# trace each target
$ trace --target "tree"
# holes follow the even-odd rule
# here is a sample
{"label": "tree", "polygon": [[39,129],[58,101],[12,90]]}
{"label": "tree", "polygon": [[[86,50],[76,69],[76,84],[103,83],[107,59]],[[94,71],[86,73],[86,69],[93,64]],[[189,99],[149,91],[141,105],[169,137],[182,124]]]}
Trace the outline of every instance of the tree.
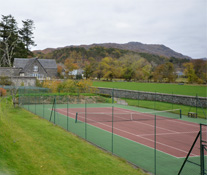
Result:
{"label": "tree", "polygon": [[168,62],[163,64],[162,64],[158,66],[155,70],[153,75],[155,83],[156,82],[158,81],[161,82],[164,80],[166,82],[171,83],[175,81],[176,77],[174,66],[172,63]]}
{"label": "tree", "polygon": [[57,71],[58,77],[63,78],[63,73],[62,75],[63,67],[59,65],[57,65]]}
{"label": "tree", "polygon": [[121,76],[120,75],[120,70],[118,66],[118,62],[112,58],[110,57],[105,57],[105,59],[104,57],[100,63],[103,68],[103,69],[104,76],[103,77],[107,79],[108,81],[108,79],[112,80],[113,78]]}
{"label": "tree", "polygon": [[32,46],[36,46],[36,45],[33,39],[35,37],[31,36],[33,35],[34,24],[33,20],[27,19],[24,22],[24,20],[22,21],[23,25],[22,29],[19,30],[20,37],[26,48],[29,53],[29,47]]}
{"label": "tree", "polygon": [[164,78],[168,79],[166,80],[168,83],[172,83],[175,82],[176,76],[174,66],[172,63],[169,62],[165,63],[164,70]]}
{"label": "tree", "polygon": [[[9,67],[7,66],[11,67],[13,63],[14,57],[27,57],[31,55],[34,55],[29,50],[29,45],[34,44],[32,38],[34,38],[30,35],[33,34],[32,31],[31,27],[33,26],[33,21],[29,20],[24,21],[23,28],[22,30],[19,30],[17,23],[14,17],[11,15],[6,16],[2,15],[2,19],[0,22],[0,66]],[[25,25],[26,25],[27,22],[27,39],[25,39],[26,34],[25,33],[26,29]],[[19,35],[22,34],[21,36]]]}
{"label": "tree", "polygon": [[100,61],[98,64],[98,65],[93,73],[93,76],[96,77],[100,80],[104,75],[104,67]]}
{"label": "tree", "polygon": [[190,62],[188,63],[184,63],[185,70],[184,71],[185,76],[187,76],[188,82],[189,83],[193,83],[197,81],[198,77],[196,76],[193,64]]}
{"label": "tree", "polygon": [[192,63],[194,66],[195,73],[198,78],[198,82],[199,81],[198,83],[205,83],[207,82],[207,61],[205,60],[199,59],[195,59],[197,60],[192,60]]}
{"label": "tree", "polygon": [[0,51],[1,49],[0,56],[0,65],[3,66],[7,66],[11,67],[12,65],[13,60],[13,56],[15,51],[16,46],[18,42],[18,30],[17,23],[13,16],[10,15],[6,16],[2,15],[2,20],[0,23]]}
{"label": "tree", "polygon": [[[75,63],[73,59],[67,58],[64,63],[66,70],[66,75],[70,74],[73,70],[78,69],[78,67],[77,63]],[[72,75],[69,76],[72,78]]]}

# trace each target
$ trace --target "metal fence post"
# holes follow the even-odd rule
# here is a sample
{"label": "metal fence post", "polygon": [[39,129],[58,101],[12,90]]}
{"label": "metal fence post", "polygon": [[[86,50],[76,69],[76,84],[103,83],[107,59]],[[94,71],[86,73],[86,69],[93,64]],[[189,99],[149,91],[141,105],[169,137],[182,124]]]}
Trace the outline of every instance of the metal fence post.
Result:
{"label": "metal fence post", "polygon": [[154,124],[154,174],[156,175],[156,115],[155,113]]}
{"label": "metal fence post", "polygon": [[114,151],[113,152],[114,144],[114,134],[113,133],[114,133],[113,129],[114,119],[114,106],[112,106],[112,148],[111,149],[112,155]]}

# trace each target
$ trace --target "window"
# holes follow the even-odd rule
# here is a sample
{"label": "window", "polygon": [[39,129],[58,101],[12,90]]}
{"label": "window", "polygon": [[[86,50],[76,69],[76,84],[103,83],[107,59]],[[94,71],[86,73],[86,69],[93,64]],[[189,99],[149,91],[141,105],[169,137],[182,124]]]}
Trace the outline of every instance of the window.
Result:
{"label": "window", "polygon": [[38,66],[34,66],[34,72],[38,72]]}
{"label": "window", "polygon": [[24,73],[20,73],[20,76],[24,76]]}

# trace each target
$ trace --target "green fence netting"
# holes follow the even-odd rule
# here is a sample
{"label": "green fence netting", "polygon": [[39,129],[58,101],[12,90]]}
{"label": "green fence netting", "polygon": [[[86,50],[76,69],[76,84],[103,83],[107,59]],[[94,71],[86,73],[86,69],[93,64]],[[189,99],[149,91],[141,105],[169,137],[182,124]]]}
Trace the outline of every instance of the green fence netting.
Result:
{"label": "green fence netting", "polygon": [[[45,91],[40,91],[36,93],[27,90],[27,93],[23,92],[19,96],[19,104],[27,110],[75,134],[93,144],[113,154],[123,158],[135,165],[153,174],[162,175],[174,175],[178,173],[200,129],[199,123],[204,123],[205,125],[206,120],[197,118],[190,118],[187,116],[182,114],[179,106],[169,106],[160,111],[156,110],[156,106],[161,104],[155,103],[151,109],[120,104],[116,104],[116,99],[100,96],[100,94],[91,95],[83,94],[71,94],[57,95],[49,94]],[[201,161],[200,142],[197,142],[190,155],[188,161],[184,167],[181,175],[191,175],[201,174]],[[203,127],[202,132],[204,141],[206,138],[207,129]],[[206,164],[206,149],[203,150],[204,164]],[[112,91],[111,96],[114,95]]]}

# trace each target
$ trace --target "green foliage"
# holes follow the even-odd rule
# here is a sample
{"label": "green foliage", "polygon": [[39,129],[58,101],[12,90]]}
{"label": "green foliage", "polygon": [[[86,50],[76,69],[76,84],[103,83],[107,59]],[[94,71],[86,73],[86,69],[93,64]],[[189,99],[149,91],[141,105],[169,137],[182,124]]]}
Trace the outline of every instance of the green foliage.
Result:
{"label": "green foliage", "polygon": [[12,85],[12,83],[9,79],[9,77],[5,76],[1,76],[0,79],[0,85]]}
{"label": "green foliage", "polygon": [[[19,30],[16,20],[12,15],[8,15],[6,16],[2,15],[2,18],[0,22],[0,66],[5,67],[11,67],[13,63],[14,59],[14,57],[25,57],[32,56],[33,54],[30,50],[29,52],[29,47],[30,45],[34,45],[34,43],[32,39],[33,21],[31,20],[22,21],[23,23],[23,28]],[[26,28],[26,23],[28,24]]]}
{"label": "green foliage", "polygon": [[59,92],[68,92],[73,93],[77,92],[77,87],[76,89],[75,81],[69,79],[59,84],[57,90]]}

